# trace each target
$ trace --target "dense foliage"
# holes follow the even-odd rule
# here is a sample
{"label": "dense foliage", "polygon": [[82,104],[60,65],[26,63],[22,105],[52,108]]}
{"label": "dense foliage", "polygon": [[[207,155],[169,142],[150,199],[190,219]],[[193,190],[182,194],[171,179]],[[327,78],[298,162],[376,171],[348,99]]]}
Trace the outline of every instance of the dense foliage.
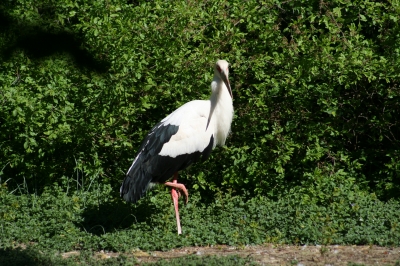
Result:
{"label": "dense foliage", "polygon": [[[171,1],[7,0],[0,3],[0,180],[2,185],[0,215],[3,243],[32,241],[62,249],[83,247],[94,248],[127,249],[135,245],[148,249],[187,245],[221,243],[231,244],[273,242],[309,243],[400,244],[398,208],[400,176],[400,3],[396,1],[343,0],[259,1]],[[118,197],[118,188],[144,136],[154,124],[186,101],[209,98],[213,64],[218,58],[230,61],[235,113],[231,134],[225,147],[216,149],[209,160],[182,173],[182,180],[198,198],[183,211],[183,226],[190,235],[167,245],[165,238],[174,236],[173,220],[164,221],[168,203],[163,201],[167,194],[145,199],[137,206],[130,207],[132,213],[147,213],[147,223],[134,223],[131,231],[120,232],[134,222],[130,219],[115,223],[95,210],[127,208]],[[157,229],[164,234],[143,234],[148,238],[139,240],[137,235]],[[106,231],[90,234],[91,226]],[[210,223],[206,226],[195,222],[203,219]],[[219,209],[218,202],[225,202],[228,207]],[[210,239],[205,239],[204,231],[209,232]],[[52,206],[53,211],[46,212],[46,206]],[[162,211],[148,213],[146,209]]]}
{"label": "dense foliage", "polygon": [[19,0],[2,3],[1,48],[0,165],[4,181],[11,178],[18,184],[24,179],[40,190],[44,184],[71,177],[78,171],[81,179],[119,184],[142,139],[153,124],[188,100],[208,98],[213,65],[217,58],[224,58],[231,62],[236,114],[227,148],[218,150],[207,164],[198,167],[187,175],[196,188],[215,188],[222,185],[225,189],[239,190],[243,187],[257,193],[277,196],[291,188],[298,187],[312,197],[356,184],[365,189],[370,188],[383,197],[392,197],[399,189],[400,154],[399,137],[400,91],[399,87],[400,63],[399,2],[380,3],[373,1],[266,1],[209,1],[205,2],[165,1],[62,1],[33,1]]}

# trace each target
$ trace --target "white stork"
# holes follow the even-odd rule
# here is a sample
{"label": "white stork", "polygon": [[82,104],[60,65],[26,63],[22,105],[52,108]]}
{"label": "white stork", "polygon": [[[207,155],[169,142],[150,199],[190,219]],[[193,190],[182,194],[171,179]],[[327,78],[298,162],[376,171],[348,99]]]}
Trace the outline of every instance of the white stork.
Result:
{"label": "white stork", "polygon": [[[224,145],[229,132],[233,116],[232,93],[228,77],[229,72],[227,60],[218,60],[214,69],[214,76],[211,86],[212,92],[209,100],[196,100],[188,102],[167,116],[152,129],[144,140],[131,166],[128,171],[120,189],[120,194],[126,201],[134,203],[145,195],[146,191],[155,183],[161,183],[172,188],[171,194],[174,204],[177,223],[178,234],[181,234],[181,230],[178,206],[178,190],[184,194],[187,202],[189,193],[183,184],[177,183],[178,171],[183,170],[193,163],[200,160],[204,161],[209,157],[212,150],[217,145]],[[172,183],[167,181],[172,177]]]}

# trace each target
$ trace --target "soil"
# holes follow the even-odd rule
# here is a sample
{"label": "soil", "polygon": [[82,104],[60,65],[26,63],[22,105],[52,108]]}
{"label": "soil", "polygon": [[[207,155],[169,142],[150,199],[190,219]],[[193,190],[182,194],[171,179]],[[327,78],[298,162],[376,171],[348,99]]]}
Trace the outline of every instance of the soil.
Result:
{"label": "soil", "polygon": [[[155,262],[161,259],[170,259],[190,255],[204,256],[211,255],[223,256],[236,255],[243,257],[250,257],[261,265],[295,265],[299,266],[320,265],[347,265],[350,263],[368,265],[393,265],[400,266],[400,247],[391,248],[389,247],[367,246],[341,246],[337,245],[327,246],[300,246],[278,245],[266,245],[262,246],[248,246],[239,248],[227,246],[199,247],[190,247],[175,249],[168,251],[154,251],[150,252],[138,251],[134,251],[124,254],[126,256],[132,256],[136,257],[139,263],[150,262]],[[105,259],[119,256],[119,253],[105,252],[101,251],[95,255],[100,259]],[[74,252],[70,252],[63,255],[65,258],[80,253]]]}

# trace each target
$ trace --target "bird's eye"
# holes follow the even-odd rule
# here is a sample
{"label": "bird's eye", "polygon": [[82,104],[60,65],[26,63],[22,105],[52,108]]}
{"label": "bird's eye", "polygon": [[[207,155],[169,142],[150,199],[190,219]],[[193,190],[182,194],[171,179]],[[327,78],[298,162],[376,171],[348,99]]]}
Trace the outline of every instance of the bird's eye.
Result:
{"label": "bird's eye", "polygon": [[219,72],[221,72],[221,70],[220,66],[217,65],[216,67]]}

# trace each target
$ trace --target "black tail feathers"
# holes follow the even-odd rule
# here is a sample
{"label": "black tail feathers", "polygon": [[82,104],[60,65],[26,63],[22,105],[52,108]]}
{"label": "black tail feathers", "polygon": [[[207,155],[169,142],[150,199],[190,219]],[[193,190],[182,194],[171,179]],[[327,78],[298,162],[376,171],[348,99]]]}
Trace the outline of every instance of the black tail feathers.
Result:
{"label": "black tail feathers", "polygon": [[127,174],[122,184],[120,189],[120,193],[121,197],[128,202],[135,203],[146,194],[146,192],[150,185],[151,179],[146,176],[145,172],[139,169],[133,167]]}

